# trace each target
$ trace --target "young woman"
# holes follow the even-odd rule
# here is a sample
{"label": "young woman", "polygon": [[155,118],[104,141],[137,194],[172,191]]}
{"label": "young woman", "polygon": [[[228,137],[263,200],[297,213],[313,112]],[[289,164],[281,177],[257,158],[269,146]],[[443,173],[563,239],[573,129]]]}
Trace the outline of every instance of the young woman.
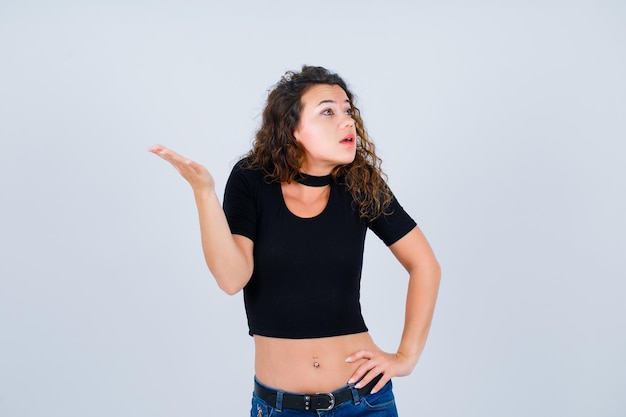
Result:
{"label": "young woman", "polygon": [[[203,250],[207,264],[221,289],[231,295],[243,290],[250,335],[255,338],[255,386],[250,417],[267,417],[279,411],[282,417],[320,415],[349,416],[397,416],[390,378],[411,374],[424,347],[434,310],[440,278],[439,266],[425,237],[388,188],[372,143],[369,139],[351,93],[343,79],[323,68],[304,66],[301,72],[287,72],[269,94],[262,121],[251,151],[233,169],[226,186],[223,209],[219,202],[212,177],[204,167],[160,145],[151,146],[150,151],[171,163],[192,186],[199,214]],[[385,353],[373,342],[361,315],[359,293],[365,234],[368,228],[382,239],[409,274],[404,328],[397,352]]]}

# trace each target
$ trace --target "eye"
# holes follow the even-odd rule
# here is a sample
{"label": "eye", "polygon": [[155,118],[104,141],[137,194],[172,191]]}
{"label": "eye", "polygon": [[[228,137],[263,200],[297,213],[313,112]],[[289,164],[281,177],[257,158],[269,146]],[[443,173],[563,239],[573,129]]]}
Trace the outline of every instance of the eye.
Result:
{"label": "eye", "polygon": [[334,115],[334,113],[332,109],[328,108],[329,109],[326,109],[322,111],[322,115],[330,116]]}
{"label": "eye", "polygon": [[354,112],[352,108],[349,108],[346,110],[346,114],[351,116],[354,115]]}

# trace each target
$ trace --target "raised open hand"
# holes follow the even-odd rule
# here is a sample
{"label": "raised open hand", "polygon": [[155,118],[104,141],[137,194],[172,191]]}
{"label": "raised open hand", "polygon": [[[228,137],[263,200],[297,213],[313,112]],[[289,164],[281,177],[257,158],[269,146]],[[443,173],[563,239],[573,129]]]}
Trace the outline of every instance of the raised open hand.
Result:
{"label": "raised open hand", "polygon": [[184,157],[169,149],[157,144],[149,148],[148,150],[170,163],[189,183],[194,191],[195,192],[206,190],[214,190],[215,185],[213,177],[205,167],[191,160]]}

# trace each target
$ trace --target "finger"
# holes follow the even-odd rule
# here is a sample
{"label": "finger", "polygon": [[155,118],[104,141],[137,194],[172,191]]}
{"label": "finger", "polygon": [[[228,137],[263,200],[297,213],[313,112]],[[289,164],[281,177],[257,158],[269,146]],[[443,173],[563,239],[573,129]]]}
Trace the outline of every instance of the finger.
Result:
{"label": "finger", "polygon": [[375,353],[371,351],[367,350],[359,350],[346,358],[345,361],[349,363],[351,363],[357,361],[361,359],[370,359],[374,357]]}
{"label": "finger", "polygon": [[160,147],[154,153],[171,163],[184,161],[186,158],[172,150],[164,147]]}
{"label": "finger", "polygon": [[198,173],[200,171],[199,166],[197,163],[169,149],[162,147],[155,147],[150,149],[154,153],[174,166],[181,173],[187,169],[191,169],[194,173]]}
{"label": "finger", "polygon": [[367,384],[375,375],[368,377],[370,372],[376,367],[376,363],[370,362],[372,361],[367,361],[357,368],[350,379],[348,383],[353,384],[351,383],[356,383],[356,387],[359,388]]}
{"label": "finger", "polygon": [[374,394],[384,387],[391,378],[386,376],[386,375],[384,372],[382,377],[372,389],[369,393]]}
{"label": "finger", "polygon": [[[376,381],[370,392],[374,393],[382,388],[391,377],[391,375],[386,372],[379,367],[374,367],[354,386],[359,389],[360,389],[372,383],[375,379]],[[376,379],[380,377],[377,381]]]}
{"label": "finger", "polygon": [[149,151],[166,160],[171,163],[183,163],[188,160],[188,159],[179,154],[174,151],[163,146],[158,144],[153,146],[148,149]]}
{"label": "finger", "polygon": [[160,151],[158,150],[165,148],[162,145],[158,144],[154,144],[148,148],[148,152],[149,151],[154,153]]}
{"label": "finger", "polygon": [[148,148],[148,151],[162,157],[162,156],[166,155],[169,152],[173,153],[174,152],[165,147],[159,144],[156,144]]}

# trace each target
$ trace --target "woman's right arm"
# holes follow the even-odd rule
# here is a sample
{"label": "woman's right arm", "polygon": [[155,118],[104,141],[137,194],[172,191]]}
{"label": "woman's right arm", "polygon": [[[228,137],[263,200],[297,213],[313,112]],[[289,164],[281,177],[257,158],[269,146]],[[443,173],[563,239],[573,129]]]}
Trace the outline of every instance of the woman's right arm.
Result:
{"label": "woman's right arm", "polygon": [[203,166],[180,155],[160,145],[155,145],[148,150],[169,162],[190,184],[193,190],[199,217],[202,245],[206,263],[221,289],[227,293],[232,295],[240,291],[248,283],[253,271],[253,242],[249,238],[231,233],[224,211],[215,192],[215,183],[209,172]]}

